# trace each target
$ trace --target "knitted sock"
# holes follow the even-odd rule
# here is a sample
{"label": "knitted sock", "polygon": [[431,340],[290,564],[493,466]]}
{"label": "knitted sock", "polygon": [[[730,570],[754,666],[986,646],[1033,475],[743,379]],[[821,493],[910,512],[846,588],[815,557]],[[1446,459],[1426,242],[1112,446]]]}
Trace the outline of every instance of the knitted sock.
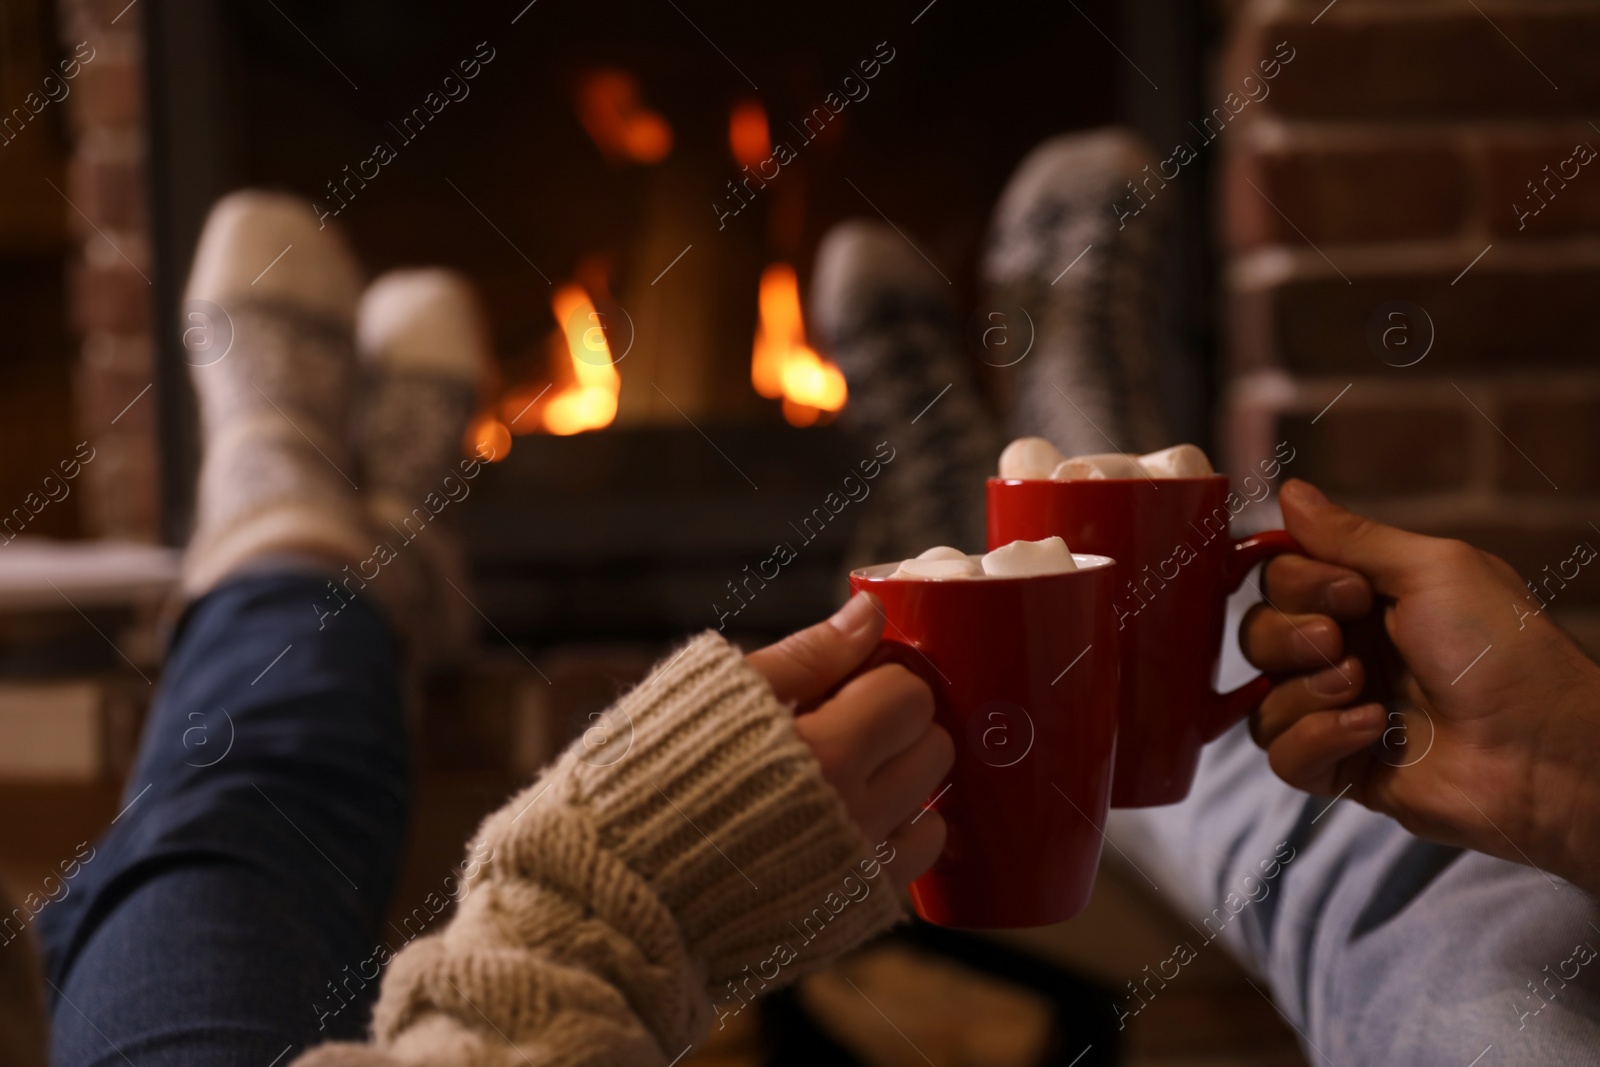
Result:
{"label": "knitted sock", "polygon": [[905,916],[886,874],[893,850],[866,842],[794,729],[792,716],[734,647],[707,632],[659,667],[534,783],[484,822],[472,846],[458,911],[443,931],[407,944],[387,969],[374,1017],[372,1045],[325,1045],[296,1060],[298,1067],[522,1065],[554,1067],[665,1067],[756,996],[819,968]]}
{"label": "knitted sock", "polygon": [[[1043,435],[1068,455],[1118,451],[1146,452],[1169,444],[1156,387],[1159,317],[1156,313],[1164,221],[1172,197],[1138,200],[1129,184],[1149,177],[1141,169],[1157,160],[1138,137],[1117,129],[1062,135],[1040,144],[1022,161],[999,200],[991,222],[982,269],[988,307],[1022,306],[1032,318],[1036,335],[1031,353],[1001,374],[1008,405],[1007,433],[1011,436]],[[1115,204],[1137,215],[1119,217]]]}
{"label": "knitted sock", "polygon": [[310,206],[291,197],[244,191],[221,200],[212,210],[198,244],[185,301],[210,303],[214,326],[231,323],[231,344],[216,361],[191,365],[190,374],[199,404],[203,444],[194,529],[185,561],[183,591],[196,597],[258,555],[289,552],[342,562],[362,559],[372,549],[350,477],[354,469],[345,443],[348,406],[355,382],[352,330],[359,275],[352,253],[333,230],[320,230]]}
{"label": "knitted sock", "polygon": [[464,597],[467,583],[464,555],[455,528],[476,464],[462,465],[464,436],[493,360],[488,324],[468,280],[452,271],[433,269],[388,272],[370,286],[361,300],[358,331],[360,352],[367,376],[367,390],[358,421],[357,443],[365,473],[367,507],[380,537],[396,551],[392,577],[381,578],[392,611],[417,651],[431,657],[460,649],[471,639],[477,614]]}
{"label": "knitted sock", "polygon": [[1001,446],[998,429],[979,392],[970,359],[964,351],[950,287],[903,237],[885,225],[854,220],[832,228],[820,245],[811,290],[812,317],[819,337],[846,376],[850,397],[841,420],[874,444],[885,441],[895,450],[879,484],[882,502],[863,522],[851,555],[864,563],[901,558],[942,543],[977,552],[985,546],[984,478],[996,462]]}

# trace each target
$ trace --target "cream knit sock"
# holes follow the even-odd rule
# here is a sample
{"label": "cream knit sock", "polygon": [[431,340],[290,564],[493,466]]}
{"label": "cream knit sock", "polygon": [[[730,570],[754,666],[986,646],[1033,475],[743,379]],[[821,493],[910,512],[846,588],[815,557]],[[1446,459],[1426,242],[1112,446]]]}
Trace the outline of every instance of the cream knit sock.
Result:
{"label": "cream knit sock", "polygon": [[412,639],[413,651],[431,659],[462,649],[474,634],[478,615],[463,593],[468,584],[464,553],[456,533],[461,508],[480,465],[463,462],[465,431],[494,364],[488,321],[468,280],[453,271],[429,269],[393,271],[377,279],[361,298],[357,339],[367,381],[358,421],[357,444],[364,471],[367,507],[378,536],[397,551],[388,599],[401,630]]}
{"label": "cream knit sock", "polygon": [[345,440],[349,401],[355,385],[352,333],[359,272],[348,248],[333,230],[319,231],[311,207],[291,197],[244,191],[223,199],[213,208],[199,242],[186,294],[186,308],[210,304],[215,327],[231,323],[231,345],[219,359],[191,365],[191,378],[199,402],[204,448],[193,533],[185,562],[184,592],[197,596],[252,559],[267,553],[290,552],[354,562],[373,548],[349,478],[353,470]]}
{"label": "cream knit sock", "polygon": [[375,1012],[372,1045],[323,1045],[297,1060],[299,1067],[537,1065],[541,1067],[663,1067],[705,1036],[712,1023],[754,998],[822,966],[905,916],[884,869],[893,852],[865,841],[794,728],[791,714],[733,647],[707,632],[609,710],[606,722],[571,747],[539,780],[486,820],[476,839],[480,862],[452,921],[438,934],[413,941],[390,964]]}

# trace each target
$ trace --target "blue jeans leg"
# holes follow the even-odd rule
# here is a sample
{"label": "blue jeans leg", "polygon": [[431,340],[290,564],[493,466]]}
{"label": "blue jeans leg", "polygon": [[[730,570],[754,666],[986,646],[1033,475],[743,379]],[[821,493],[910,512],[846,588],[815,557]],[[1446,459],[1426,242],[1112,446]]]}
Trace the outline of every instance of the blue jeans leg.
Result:
{"label": "blue jeans leg", "polygon": [[327,576],[288,572],[236,578],[194,604],[183,620],[116,821],[77,871],[67,895],[38,919],[51,985],[53,1064],[269,1066],[320,1040],[361,1035],[377,985],[351,968],[371,956],[401,863],[409,796],[408,745],[402,716],[399,653],[383,617],[363,600],[319,621]]}

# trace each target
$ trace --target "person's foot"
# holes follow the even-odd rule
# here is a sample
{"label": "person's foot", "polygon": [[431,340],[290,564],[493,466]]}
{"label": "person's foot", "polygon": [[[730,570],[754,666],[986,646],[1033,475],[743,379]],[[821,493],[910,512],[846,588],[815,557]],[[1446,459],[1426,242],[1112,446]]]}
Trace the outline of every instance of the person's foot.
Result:
{"label": "person's foot", "polygon": [[232,330],[222,357],[191,365],[190,375],[198,401],[203,443],[194,529],[184,563],[184,594],[197,597],[246,565],[265,556],[286,555],[324,560],[333,570],[366,557],[373,548],[356,494],[347,440],[349,406],[356,382],[353,330],[361,277],[354,255],[334,229],[320,229],[310,205],[293,197],[248,190],[230,195],[215,205],[201,234],[185,294],[186,311],[209,318],[213,329]]}
{"label": "person's foot", "polygon": [[463,440],[493,362],[488,323],[470,283],[457,273],[441,269],[390,271],[371,284],[360,303],[358,337],[367,386],[357,425],[357,446],[365,474],[367,506],[380,539],[396,551],[392,606],[404,631],[417,635],[417,651],[434,658],[460,649],[473,636],[477,614],[467,598],[464,556],[453,528],[479,465],[463,461]]}
{"label": "person's foot", "polygon": [[964,352],[950,285],[892,227],[853,220],[830,229],[819,247],[811,288],[812,321],[818,338],[845,375],[850,395],[841,422],[860,431],[871,443],[887,442],[894,452],[879,485],[885,501],[861,527],[851,555],[872,563],[911,556],[934,544],[981,551],[985,544],[984,479],[996,463],[1000,448],[998,430],[977,388],[970,360]]}
{"label": "person's foot", "polygon": [[1057,136],[1039,145],[1022,161],[1004,191],[992,217],[982,265],[986,307],[1026,309],[1035,333],[1031,352],[1002,373],[1009,436],[1045,436],[1068,456],[1104,452],[1147,452],[1169,444],[1158,386],[1162,231],[1174,194],[1161,195],[1156,156],[1134,134],[1114,129]]}

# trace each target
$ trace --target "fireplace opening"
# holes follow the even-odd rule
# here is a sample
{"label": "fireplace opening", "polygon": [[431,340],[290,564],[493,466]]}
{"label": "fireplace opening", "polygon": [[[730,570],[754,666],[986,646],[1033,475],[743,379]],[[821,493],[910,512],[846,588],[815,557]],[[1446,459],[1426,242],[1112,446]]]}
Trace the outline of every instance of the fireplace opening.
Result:
{"label": "fireplace opening", "polygon": [[[968,301],[986,216],[1010,171],[1031,146],[1054,133],[1120,122],[1159,136],[1195,95],[1206,27],[1175,4],[1147,10],[1101,0],[1029,13],[1026,32],[1018,21],[952,2],[883,11],[835,2],[798,8],[752,8],[723,1],[692,5],[517,3],[480,9],[379,3],[226,5],[205,0],[160,0],[147,13],[156,322],[175,323],[194,238],[212,200],[240,185],[280,188],[312,199],[324,221],[345,226],[371,274],[399,265],[442,264],[466,272],[482,293],[493,325],[500,383],[473,423],[465,446],[492,461],[465,508],[482,610],[508,639],[660,638],[717,622],[713,606],[746,564],[767,556],[873,442],[854,441],[836,419],[849,402],[844,377],[806,333],[806,286],[819,236],[848,217],[883,218],[907,234]],[[187,532],[197,445],[179,338],[162,328],[158,389],[164,537],[180,544]],[[793,578],[765,589],[738,621],[754,634],[778,633],[821,616],[833,602],[854,516],[847,513],[801,552]],[[1204,306],[1200,224],[1175,269],[1176,288]],[[1127,83],[1147,74],[1164,83],[1159,106]],[[1109,31],[1137,54],[1137,74],[1097,30]],[[1207,351],[1203,314],[1189,328]],[[1203,204],[1202,181],[1184,191]]]}

